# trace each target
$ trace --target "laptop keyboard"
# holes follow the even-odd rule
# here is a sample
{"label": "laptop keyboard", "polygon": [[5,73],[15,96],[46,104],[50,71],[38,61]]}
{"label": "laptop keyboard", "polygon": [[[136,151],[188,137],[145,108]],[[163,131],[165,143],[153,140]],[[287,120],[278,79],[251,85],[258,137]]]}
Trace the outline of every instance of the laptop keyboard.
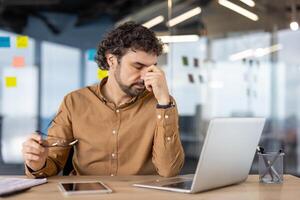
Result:
{"label": "laptop keyboard", "polygon": [[161,186],[163,187],[174,188],[187,189],[191,189],[192,183],[194,181],[189,180],[191,181],[186,181],[182,182],[169,184],[163,185]]}
{"label": "laptop keyboard", "polygon": [[192,179],[184,178],[174,178],[170,179],[162,180],[157,180],[156,183],[162,187],[174,188],[187,189],[191,189],[192,183],[193,182]]}

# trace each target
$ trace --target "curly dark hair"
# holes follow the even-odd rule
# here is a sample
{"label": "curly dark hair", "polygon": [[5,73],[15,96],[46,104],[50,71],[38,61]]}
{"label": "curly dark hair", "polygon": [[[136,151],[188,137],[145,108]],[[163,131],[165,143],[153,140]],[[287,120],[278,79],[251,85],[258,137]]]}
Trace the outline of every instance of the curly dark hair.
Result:
{"label": "curly dark hair", "polygon": [[105,55],[106,53],[110,53],[118,57],[118,63],[123,56],[123,55],[127,53],[128,49],[141,50],[158,56],[162,54],[162,50],[163,46],[162,42],[156,38],[155,33],[149,29],[139,24],[132,22],[128,22],[119,26],[107,34],[105,38],[99,43],[96,56],[95,55],[95,60],[99,68],[103,70],[109,70],[109,65],[107,62]]}

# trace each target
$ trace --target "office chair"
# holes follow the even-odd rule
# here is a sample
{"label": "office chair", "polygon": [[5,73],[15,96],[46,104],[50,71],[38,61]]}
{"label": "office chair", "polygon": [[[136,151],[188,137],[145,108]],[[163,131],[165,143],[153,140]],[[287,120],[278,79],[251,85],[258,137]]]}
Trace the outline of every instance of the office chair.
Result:
{"label": "office chair", "polygon": [[66,163],[63,169],[63,176],[68,176],[74,168],[73,165],[72,161],[74,152],[74,147],[71,147],[69,153]]}

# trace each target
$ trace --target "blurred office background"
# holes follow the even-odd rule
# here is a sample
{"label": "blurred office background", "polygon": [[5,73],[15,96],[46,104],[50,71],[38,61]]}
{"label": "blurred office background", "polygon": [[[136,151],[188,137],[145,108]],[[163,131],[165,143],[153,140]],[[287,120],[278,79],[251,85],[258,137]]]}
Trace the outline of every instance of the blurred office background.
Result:
{"label": "blurred office background", "polygon": [[[95,49],[98,43],[109,30],[126,21],[135,21],[152,29],[165,44],[164,53],[159,60],[159,64],[166,73],[171,94],[176,98],[179,110],[181,138],[186,154],[186,160],[182,173],[194,173],[206,132],[209,120],[215,117],[267,117],[267,122],[260,143],[267,151],[277,151],[282,147],[285,152],[285,172],[300,176],[300,36],[298,25],[300,18],[300,0],[137,0],[1,0],[0,6],[0,174],[23,174],[23,162],[21,154],[21,144],[31,132],[37,129],[47,132],[47,125],[55,114],[65,94],[76,89],[99,82],[105,75],[105,71],[99,71],[94,60]],[[250,173],[257,173],[257,159],[255,159]]]}

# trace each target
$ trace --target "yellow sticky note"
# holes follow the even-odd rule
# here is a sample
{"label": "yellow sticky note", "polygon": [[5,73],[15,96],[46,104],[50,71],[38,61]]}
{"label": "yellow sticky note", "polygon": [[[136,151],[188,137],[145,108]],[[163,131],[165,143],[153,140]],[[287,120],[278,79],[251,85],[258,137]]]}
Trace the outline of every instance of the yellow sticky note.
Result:
{"label": "yellow sticky note", "polygon": [[98,69],[97,76],[98,79],[101,80],[106,77],[108,76],[108,72],[109,71],[105,70]]}
{"label": "yellow sticky note", "polygon": [[10,88],[13,87],[17,87],[17,78],[15,77],[5,77],[6,87]]}
{"label": "yellow sticky note", "polygon": [[26,36],[17,36],[16,40],[16,44],[17,48],[27,48],[28,46],[28,37]]}
{"label": "yellow sticky note", "polygon": [[25,65],[25,61],[24,57],[20,56],[16,56],[13,58],[12,65],[12,66],[17,67],[23,67]]}

